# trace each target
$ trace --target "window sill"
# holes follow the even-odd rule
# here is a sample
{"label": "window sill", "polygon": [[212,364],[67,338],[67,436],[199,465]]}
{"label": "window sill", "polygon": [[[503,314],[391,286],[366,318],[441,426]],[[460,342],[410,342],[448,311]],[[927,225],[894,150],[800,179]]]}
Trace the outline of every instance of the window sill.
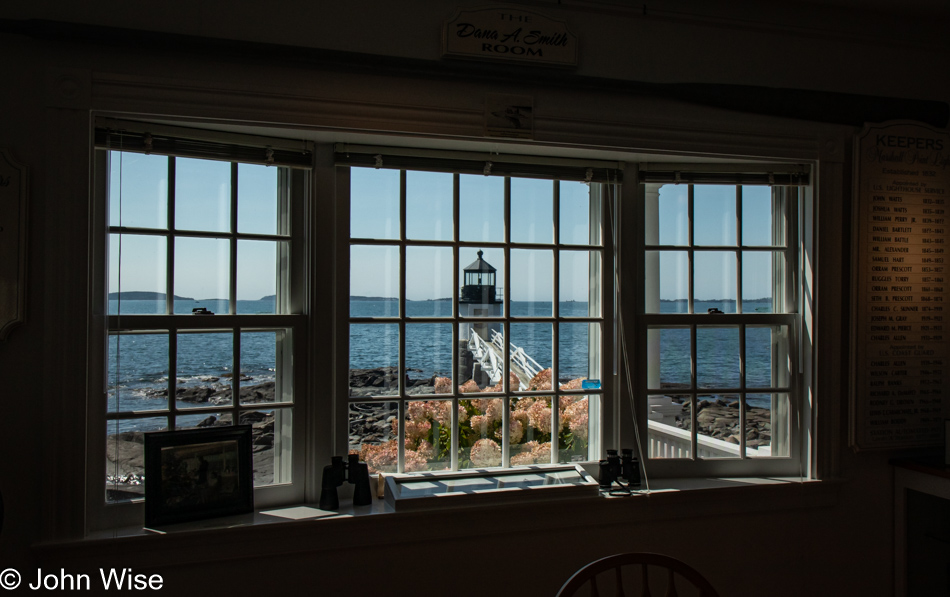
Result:
{"label": "window sill", "polygon": [[556,498],[548,492],[534,491],[519,503],[491,504],[492,525],[471,523],[489,507],[479,505],[398,512],[378,498],[370,506],[355,506],[343,498],[338,512],[325,512],[310,504],[265,509],[249,514],[174,525],[157,532],[136,527],[96,533],[79,540],[47,543],[35,546],[35,554],[40,562],[61,565],[66,562],[93,565],[104,560],[121,562],[125,566],[145,568],[283,555],[395,545],[430,539],[433,528],[452,528],[454,537],[473,538],[521,533],[526,524],[541,531],[549,527],[561,531],[575,527],[592,528],[694,518],[741,516],[753,513],[831,507],[837,503],[843,481],[803,481],[798,478],[724,478],[678,479],[651,479],[651,490],[638,492],[628,497],[593,496]]}

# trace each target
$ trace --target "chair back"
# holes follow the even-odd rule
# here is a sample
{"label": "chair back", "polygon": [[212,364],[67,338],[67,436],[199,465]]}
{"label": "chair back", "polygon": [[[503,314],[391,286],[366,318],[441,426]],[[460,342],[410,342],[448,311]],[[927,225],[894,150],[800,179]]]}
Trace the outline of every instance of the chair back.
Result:
{"label": "chair back", "polygon": [[566,581],[556,597],[588,596],[593,597],[609,596],[622,597],[718,597],[718,593],[698,571],[681,561],[665,555],[650,553],[623,553],[608,556],[585,565]]}

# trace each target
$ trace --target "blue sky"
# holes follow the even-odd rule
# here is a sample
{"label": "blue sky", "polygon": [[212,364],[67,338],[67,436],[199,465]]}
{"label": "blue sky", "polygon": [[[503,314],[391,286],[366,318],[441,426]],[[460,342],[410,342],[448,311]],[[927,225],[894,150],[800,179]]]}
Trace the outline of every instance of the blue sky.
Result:
{"label": "blue sky", "polygon": [[[574,246],[560,250],[560,300],[587,301],[591,255],[584,245],[590,242],[589,187],[581,183],[512,178],[511,213],[511,241],[545,245],[553,244],[554,215],[553,184],[560,184],[560,242]],[[168,157],[114,152],[110,185],[110,224],[163,230],[168,224]],[[459,273],[483,251],[485,260],[497,269],[498,285],[503,286],[506,266],[502,250],[481,243],[505,241],[503,205],[504,178],[475,175],[460,176],[460,237]],[[175,186],[176,228],[225,233],[230,227],[231,165],[225,162],[177,158]],[[353,168],[351,233],[354,237],[397,240],[400,234],[399,171]],[[200,299],[228,297],[229,242],[223,239],[178,237],[175,249],[175,294]],[[453,241],[453,179],[451,174],[422,172],[407,173],[406,237],[418,241]],[[277,168],[241,164],[238,173],[238,230],[245,233],[272,234],[277,233]],[[162,236],[124,235],[121,242],[121,290],[165,291],[166,241]],[[709,246],[736,245],[735,186],[697,186],[695,193],[695,243]],[[399,247],[359,245],[351,249],[351,295],[399,296]],[[415,246],[407,248],[406,277],[407,299],[420,300],[453,296],[451,247]],[[553,295],[554,248],[511,249],[510,297],[518,301],[550,301]],[[275,292],[278,241],[241,240],[238,247],[237,290],[238,300],[255,300]],[[735,261],[731,252],[698,253],[695,269],[696,299],[735,298]],[[659,201],[659,241],[663,246],[687,244],[687,185],[662,186]],[[770,245],[771,200],[769,187],[743,187],[743,244]],[[744,254],[743,296],[750,299],[771,294],[769,253]],[[685,298],[687,274],[685,250],[662,256],[661,299]],[[119,241],[114,234],[110,244],[110,292],[119,289]]]}

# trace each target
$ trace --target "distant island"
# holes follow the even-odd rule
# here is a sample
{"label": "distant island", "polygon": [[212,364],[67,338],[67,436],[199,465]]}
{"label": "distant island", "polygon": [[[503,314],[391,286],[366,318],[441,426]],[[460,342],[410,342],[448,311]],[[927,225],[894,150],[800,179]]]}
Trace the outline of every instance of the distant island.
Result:
{"label": "distant island", "polygon": [[[124,291],[122,292],[117,292],[109,293],[108,298],[110,300],[124,299],[125,300],[166,300],[166,294],[164,293],[144,291]],[[196,300],[190,297],[184,297],[173,295],[174,300]]]}
{"label": "distant island", "polygon": [[386,297],[378,297],[356,296],[350,296],[350,300],[359,301],[398,301],[398,298]]}
{"label": "distant island", "polygon": [[261,298],[260,301],[276,301],[276,295],[269,295]]}

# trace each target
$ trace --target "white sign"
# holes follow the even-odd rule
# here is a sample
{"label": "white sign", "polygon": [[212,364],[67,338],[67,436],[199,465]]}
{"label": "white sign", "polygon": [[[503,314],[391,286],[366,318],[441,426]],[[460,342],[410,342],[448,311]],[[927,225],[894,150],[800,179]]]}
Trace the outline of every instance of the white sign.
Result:
{"label": "white sign", "polygon": [[472,10],[460,11],[445,24],[443,30],[443,56],[496,61],[511,61],[560,66],[577,66],[577,38],[569,31],[564,23],[533,12],[503,8],[483,8]]}

